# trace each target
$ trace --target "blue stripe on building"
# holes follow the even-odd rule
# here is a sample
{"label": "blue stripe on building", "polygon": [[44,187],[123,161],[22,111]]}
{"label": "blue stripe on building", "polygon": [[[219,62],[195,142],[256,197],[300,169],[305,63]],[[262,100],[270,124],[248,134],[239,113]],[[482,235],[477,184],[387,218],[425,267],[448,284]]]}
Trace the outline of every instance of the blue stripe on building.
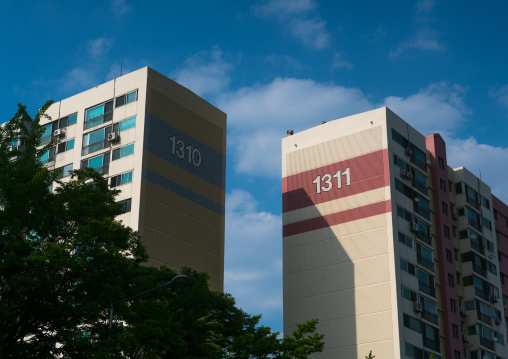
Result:
{"label": "blue stripe on building", "polygon": [[[149,152],[182,169],[222,189],[225,189],[225,166],[226,156],[220,152],[216,150],[160,119],[146,112],[145,114],[144,150]],[[188,151],[184,148],[185,158],[181,159],[172,153],[173,147],[173,143],[170,139],[172,136],[183,141],[186,147],[190,145],[193,149],[198,149],[201,155],[201,163],[198,168],[193,164],[188,162]]]}
{"label": "blue stripe on building", "polygon": [[145,167],[142,167],[142,178],[165,189],[174,193],[188,200],[223,216],[225,215],[225,206],[206,197],[168,178]]}

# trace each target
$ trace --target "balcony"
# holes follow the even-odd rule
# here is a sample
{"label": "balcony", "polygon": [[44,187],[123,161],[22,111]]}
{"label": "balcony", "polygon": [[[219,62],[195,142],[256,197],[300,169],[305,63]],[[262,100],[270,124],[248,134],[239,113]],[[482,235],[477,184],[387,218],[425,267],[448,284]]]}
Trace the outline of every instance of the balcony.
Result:
{"label": "balcony", "polygon": [[109,164],[107,164],[100,166],[96,167],[92,167],[90,168],[97,172],[103,174],[108,174],[109,172]]}
{"label": "balcony", "polygon": [[494,341],[481,336],[480,337],[480,344],[492,350],[494,350]]}
{"label": "balcony", "polygon": [[479,253],[483,255],[485,255],[485,249],[481,243],[481,240],[480,243],[477,243],[477,241],[470,240],[471,246],[471,248],[478,252]]}
{"label": "balcony", "polygon": [[473,264],[473,271],[483,276],[483,277],[487,277],[486,269],[479,266],[474,263]]}
{"label": "balcony", "polygon": [[417,235],[416,233],[417,238],[428,244],[428,245],[432,246],[432,237],[426,233],[422,232],[423,231],[418,231]]}
{"label": "balcony", "polygon": [[113,112],[109,112],[105,113],[87,120],[85,120],[84,127],[85,130],[99,125],[101,124],[112,120]]}
{"label": "balcony", "polygon": [[478,210],[480,210],[480,203],[466,195],[466,199],[467,203],[471,205],[473,207]]}
{"label": "balcony", "polygon": [[491,316],[481,313],[479,309],[477,311],[477,316],[478,320],[483,321],[481,322],[485,323],[489,325],[492,325],[492,320]]}
{"label": "balcony", "polygon": [[436,292],[435,288],[428,285],[419,281],[419,290],[435,298],[436,296]]}
{"label": "balcony", "polygon": [[439,340],[433,340],[429,339],[424,336],[423,339],[423,343],[424,347],[425,347],[440,353],[440,345]]}
{"label": "balcony", "polygon": [[421,316],[424,319],[437,325],[438,325],[438,316],[437,314],[433,314],[428,312],[424,310],[423,309]]}
{"label": "balcony", "polygon": [[487,301],[490,301],[489,294],[488,292],[483,292],[485,291],[481,290],[480,289],[475,287],[475,295],[478,297],[483,299]]}
{"label": "balcony", "polygon": [[427,173],[427,166],[425,162],[418,159],[414,156],[411,156],[411,162],[418,167],[424,172]]}
{"label": "balcony", "polygon": [[427,196],[428,196],[428,190],[427,186],[422,184],[419,182],[415,180],[413,180],[412,183],[414,188],[415,188],[422,193]]}
{"label": "balcony", "polygon": [[468,218],[468,224],[472,227],[481,232],[482,231],[481,224],[477,221],[469,217]]}
{"label": "balcony", "polygon": [[425,258],[419,253],[417,255],[417,260],[418,264],[419,264],[433,271],[434,271],[434,263]]}
{"label": "balcony", "polygon": [[105,148],[109,146],[110,142],[109,142],[106,140],[101,140],[103,141],[96,142],[82,148],[82,155],[86,155],[100,150]]}

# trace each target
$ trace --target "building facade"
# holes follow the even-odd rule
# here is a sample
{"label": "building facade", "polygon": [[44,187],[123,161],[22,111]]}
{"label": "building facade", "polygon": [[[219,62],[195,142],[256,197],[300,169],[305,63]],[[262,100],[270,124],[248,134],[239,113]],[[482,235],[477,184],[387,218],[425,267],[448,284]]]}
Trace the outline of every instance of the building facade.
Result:
{"label": "building facade", "polygon": [[44,128],[41,146],[57,139],[58,144],[39,159],[50,169],[61,168],[61,180],[66,181],[73,169],[91,167],[103,174],[112,188],[121,190],[117,200],[124,204],[125,213],[117,218],[140,233],[149,256],[149,265],[175,267],[185,266],[209,273],[211,288],[223,290],[224,256],[225,157],[226,149],[226,114],[182,86],[149,68],[145,67],[69,98],[54,103],[47,112],[50,118],[41,123]]}
{"label": "building facade", "polygon": [[504,276],[508,275],[508,207],[492,194],[489,186],[463,167],[452,169],[447,164],[445,143],[439,134],[424,136],[386,107],[326,123],[297,134],[290,132],[282,141],[283,227],[284,332],[291,333],[297,324],[315,318],[320,320],[318,330],[325,335],[325,350],[313,358],[363,358],[371,351],[379,358],[408,358],[495,359],[508,357],[506,306],[508,291]]}

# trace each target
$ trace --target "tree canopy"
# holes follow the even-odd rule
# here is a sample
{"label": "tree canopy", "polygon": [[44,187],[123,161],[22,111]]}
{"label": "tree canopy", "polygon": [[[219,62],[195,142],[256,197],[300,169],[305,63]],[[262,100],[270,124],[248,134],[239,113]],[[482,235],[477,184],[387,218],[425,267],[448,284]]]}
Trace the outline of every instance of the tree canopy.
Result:
{"label": "tree canopy", "polygon": [[[43,132],[40,122],[51,102],[47,102],[32,119],[21,104],[14,118],[0,129],[0,357],[47,358],[110,358],[114,357],[143,358],[307,358],[311,353],[323,350],[323,336],[315,332],[317,321],[310,321],[299,326],[293,335],[281,338],[269,328],[259,324],[261,316],[251,316],[237,308],[232,295],[208,289],[208,275],[187,269],[182,270],[190,279],[187,283],[162,287],[140,296],[136,295],[170,280],[178,274],[174,269],[142,266],[148,258],[139,235],[115,219],[124,209],[114,200],[119,191],[110,189],[102,175],[90,169],[73,171],[69,180],[60,180],[59,170],[50,171],[37,159],[57,143],[51,142],[40,149],[39,144]],[[114,315],[112,326],[108,325],[112,307]]]}

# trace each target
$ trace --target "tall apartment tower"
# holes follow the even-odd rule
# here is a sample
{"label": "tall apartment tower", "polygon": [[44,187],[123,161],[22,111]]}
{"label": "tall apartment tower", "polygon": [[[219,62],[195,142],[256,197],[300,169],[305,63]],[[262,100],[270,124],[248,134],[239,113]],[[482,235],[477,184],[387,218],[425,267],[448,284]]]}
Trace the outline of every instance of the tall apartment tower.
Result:
{"label": "tall apartment tower", "polygon": [[424,136],[387,108],[375,110],[329,122],[296,134],[291,131],[282,141],[283,211],[283,254],[284,332],[291,333],[297,324],[315,318],[320,320],[318,330],[325,335],[325,350],[312,358],[364,358],[371,351],[378,358],[388,359],[411,358],[489,359],[508,358],[506,297],[508,292],[504,279],[508,272],[508,207],[491,194],[490,187],[463,167],[454,169],[448,167],[445,143],[439,134]]}
{"label": "tall apartment tower", "polygon": [[47,113],[52,118],[42,123],[45,130],[41,145],[56,139],[60,142],[42,157],[41,161],[50,169],[62,168],[61,177],[65,181],[73,169],[91,167],[105,175],[110,186],[122,190],[117,199],[125,205],[125,213],[117,218],[140,233],[150,258],[148,264],[156,266],[164,265],[177,268],[184,266],[209,272],[212,289],[223,290],[224,256],[225,159],[226,147],[226,114],[216,108],[187,89],[149,68],[146,67],[53,104]]}

